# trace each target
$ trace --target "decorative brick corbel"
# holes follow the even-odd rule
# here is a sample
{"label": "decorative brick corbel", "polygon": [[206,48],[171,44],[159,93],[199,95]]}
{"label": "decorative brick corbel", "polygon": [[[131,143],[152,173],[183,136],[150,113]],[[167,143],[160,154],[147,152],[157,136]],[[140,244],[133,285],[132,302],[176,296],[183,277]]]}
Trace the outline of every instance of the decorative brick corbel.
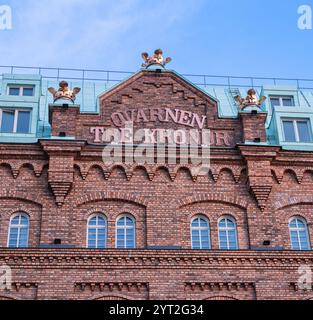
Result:
{"label": "decorative brick corbel", "polygon": [[248,187],[254,196],[261,211],[264,211],[265,207],[273,186],[273,181],[271,168],[271,164],[272,160],[276,155],[279,149],[280,148],[274,147],[264,147],[244,146],[240,146],[240,149],[247,163],[248,175],[248,179],[247,181]]}
{"label": "decorative brick corbel", "polygon": [[84,142],[78,141],[64,141],[44,140],[46,141],[41,141],[44,151],[46,151],[49,157],[48,183],[54,195],[57,206],[61,206],[64,204],[66,196],[68,195],[72,186],[74,178],[74,160],[76,155],[80,152]]}

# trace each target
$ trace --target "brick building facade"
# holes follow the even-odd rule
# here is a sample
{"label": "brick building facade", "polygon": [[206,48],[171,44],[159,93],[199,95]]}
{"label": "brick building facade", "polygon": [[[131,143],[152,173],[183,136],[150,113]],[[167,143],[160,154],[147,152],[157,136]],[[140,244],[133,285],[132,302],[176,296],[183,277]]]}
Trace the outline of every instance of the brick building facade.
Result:
{"label": "brick building facade", "polygon": [[[278,144],[269,143],[266,127],[268,111],[242,111],[235,117],[220,117],[218,100],[174,72],[165,70],[142,70],[99,96],[99,113],[82,113],[79,105],[49,104],[50,137],[43,137],[32,143],[0,143],[0,264],[12,267],[12,290],[0,291],[1,299],[162,299],[166,300],[179,299],[221,300],[226,299],[313,299],[312,290],[301,291],[298,287],[298,268],[303,265],[312,266],[311,246],[294,249],[291,236],[293,218],[304,223],[308,237],[298,240],[301,245],[313,238],[313,152],[287,149]],[[116,162],[109,165],[103,162],[103,133],[110,128],[122,129],[126,120],[133,120],[135,129],[172,129],[179,130],[189,128],[210,129],[210,168],[206,175],[196,175],[193,169],[195,165],[181,155],[176,163],[171,164],[167,156],[165,163],[132,163]],[[27,248],[13,248],[10,244],[10,230],[16,216],[27,217],[29,234]],[[101,225],[95,241],[105,241],[105,248],[92,248],[93,240],[88,235],[88,225],[98,213],[105,219],[105,240],[100,239]],[[118,248],[117,228],[120,217],[127,219],[134,229],[125,239],[125,248]],[[196,217],[208,222],[201,237],[209,233],[209,241],[193,239],[199,230],[191,233],[192,223]],[[230,222],[233,233],[227,233],[227,239],[222,240],[223,218]],[[205,247],[199,250],[197,240]]]}

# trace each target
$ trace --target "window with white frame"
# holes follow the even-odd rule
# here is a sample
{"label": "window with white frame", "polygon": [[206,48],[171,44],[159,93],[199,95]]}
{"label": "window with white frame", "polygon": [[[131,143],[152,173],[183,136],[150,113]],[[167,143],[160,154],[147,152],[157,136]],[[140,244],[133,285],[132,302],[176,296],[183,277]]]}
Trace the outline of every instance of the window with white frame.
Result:
{"label": "window with white frame", "polygon": [[302,218],[298,217],[293,217],[289,222],[289,229],[291,242],[291,246],[293,250],[310,250],[310,244],[308,232],[308,229],[306,221]]}
{"label": "window with white frame", "polygon": [[105,216],[101,213],[96,213],[89,217],[88,221],[87,232],[87,248],[97,249],[101,249],[106,248],[107,230],[107,220]]}
{"label": "window with white frame", "polygon": [[31,112],[27,110],[19,109],[14,109],[0,108],[0,132],[3,133],[22,133],[27,134],[30,130],[30,126]]}
{"label": "window with white frame", "polygon": [[308,119],[282,119],[282,124],[284,137],[284,141],[287,142],[301,142],[305,143],[312,142],[312,137],[310,125],[310,120]]}
{"label": "window with white frame", "polygon": [[35,88],[34,86],[20,85],[9,85],[8,88],[8,95],[13,96],[23,96],[25,97],[34,96]]}
{"label": "window with white frame", "polygon": [[237,228],[235,220],[231,217],[229,216],[225,216],[220,219],[218,223],[219,245],[220,249],[225,250],[234,250],[238,249],[237,234]]}
{"label": "window with white frame", "polygon": [[116,224],[116,248],[121,249],[133,249],[136,247],[135,234],[135,222],[134,218],[130,215],[126,214],[119,217]]}
{"label": "window with white frame", "polygon": [[11,217],[10,222],[8,236],[8,247],[13,248],[24,248],[28,247],[29,225],[29,218],[27,214],[23,213],[17,213]]}
{"label": "window with white frame", "polygon": [[196,217],[191,221],[191,235],[192,249],[211,249],[210,238],[210,231],[209,222],[207,218],[201,215]]}
{"label": "window with white frame", "polygon": [[270,96],[270,100],[271,106],[272,108],[279,107],[293,107],[295,106],[294,97],[292,96]]}

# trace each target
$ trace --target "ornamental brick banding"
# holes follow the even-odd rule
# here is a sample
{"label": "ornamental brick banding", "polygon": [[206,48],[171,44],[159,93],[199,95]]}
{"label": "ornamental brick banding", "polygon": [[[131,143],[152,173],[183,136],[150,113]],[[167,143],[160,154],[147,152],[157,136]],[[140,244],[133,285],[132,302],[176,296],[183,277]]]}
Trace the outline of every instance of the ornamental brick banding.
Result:
{"label": "ornamental brick banding", "polygon": [[[307,220],[309,236],[313,239],[313,152],[284,151],[279,146],[266,146],[265,122],[266,114],[241,113],[237,118],[221,118],[218,114],[218,102],[174,73],[165,71],[161,73],[142,71],[99,97],[99,114],[81,114],[79,105],[66,107],[50,105],[50,120],[54,139],[43,139],[35,144],[0,144],[0,264],[12,267],[12,290],[0,291],[0,299],[39,299],[136,300],[157,299],[164,300],[187,299],[224,300],[313,299],[313,290],[301,291],[298,286],[298,268],[302,265],[313,267],[312,253],[292,251],[288,226],[291,217],[300,216]],[[102,132],[112,127],[119,130],[127,117],[134,120],[134,129],[210,129],[213,135],[210,156],[210,167],[206,174],[196,176],[193,163],[115,163],[107,164],[102,161],[102,153],[105,143],[102,139]],[[10,217],[17,212],[25,212],[29,217],[29,247],[24,249],[7,248]],[[86,248],[88,218],[93,214],[102,212],[107,218],[107,249],[93,250]],[[116,250],[115,228],[117,217],[128,212],[135,220],[136,250]],[[199,214],[205,216],[210,224],[211,250],[191,250],[190,221]],[[218,221],[225,215],[231,216],[236,223],[239,250],[219,250]],[[56,239],[61,241],[60,245],[53,244]],[[258,138],[261,143],[250,143]]]}

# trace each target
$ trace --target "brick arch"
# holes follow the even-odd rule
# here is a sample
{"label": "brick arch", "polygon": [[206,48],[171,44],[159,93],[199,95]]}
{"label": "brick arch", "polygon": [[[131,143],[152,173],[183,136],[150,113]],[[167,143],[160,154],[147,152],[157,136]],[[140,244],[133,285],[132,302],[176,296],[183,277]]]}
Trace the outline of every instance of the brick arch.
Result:
{"label": "brick arch", "polygon": [[286,168],[288,169],[284,170],[283,175],[283,180],[284,178],[284,177],[288,175],[295,179],[296,182],[299,183],[300,179],[297,173],[297,172],[290,168]]}
{"label": "brick arch", "polygon": [[35,204],[39,206],[42,206],[42,204],[40,200],[40,196],[38,195],[30,194],[30,193],[13,190],[6,190],[4,191],[0,191],[0,199],[13,199],[30,202]]}
{"label": "brick arch", "polygon": [[306,169],[305,171],[304,169],[303,175],[306,174],[312,174],[313,176],[313,169]]}
{"label": "brick arch", "polygon": [[235,181],[236,181],[235,176],[235,175],[232,169],[228,167],[222,167],[219,171],[217,181],[220,179],[221,179],[221,175],[225,172],[225,173],[229,173],[233,179]]}
{"label": "brick arch", "polygon": [[178,174],[186,172],[188,176],[190,179],[191,181],[193,178],[192,169],[190,167],[186,166],[182,166],[184,165],[180,166],[176,168],[175,169],[175,177],[179,176],[178,175]]}
{"label": "brick arch", "polygon": [[279,210],[287,207],[299,205],[304,204],[313,204],[313,196],[306,196],[289,197],[285,197],[278,200],[274,202],[273,206],[275,210]]}
{"label": "brick arch", "polygon": [[183,199],[178,200],[177,205],[180,208],[189,205],[202,202],[221,202],[237,206],[241,208],[246,210],[248,206],[247,202],[236,197],[229,196],[218,194],[204,194],[200,195],[197,195],[193,196]]}
{"label": "brick arch", "polygon": [[0,169],[1,167],[8,168],[13,178],[13,165],[12,165],[8,162],[2,161],[4,162],[0,162]]}
{"label": "brick arch", "polygon": [[176,167],[175,167],[173,171],[173,173],[177,174],[181,171],[188,171],[188,172],[192,178],[191,168],[187,165],[180,165]]}
{"label": "brick arch", "polygon": [[148,204],[144,197],[134,195],[125,193],[123,192],[93,192],[95,193],[91,193],[85,194],[79,198],[78,197],[77,203],[76,201],[78,207],[79,206],[92,202],[96,202],[104,200],[117,200],[126,201],[141,205],[146,207]]}
{"label": "brick arch", "polygon": [[204,300],[208,300],[206,301],[211,300],[238,300],[236,301],[240,300],[231,296],[213,296],[215,297],[211,297],[203,299]]}
{"label": "brick arch", "polygon": [[11,300],[20,300],[19,298],[11,296],[12,295],[0,295],[0,301]]}
{"label": "brick arch", "polygon": [[120,295],[104,294],[100,294],[98,295],[93,297],[87,300],[122,300],[126,301],[129,300],[133,300],[133,299],[129,297],[124,295]]}
{"label": "brick arch", "polygon": [[155,173],[159,171],[166,171],[170,177],[170,169],[165,165],[158,165],[160,166],[156,166],[154,169],[154,171]]}
{"label": "brick arch", "polygon": [[134,174],[136,171],[140,171],[140,170],[144,171],[147,175],[148,177],[148,175],[151,170],[144,165],[138,165],[134,166],[133,170],[132,170]]}
{"label": "brick arch", "polygon": [[112,174],[114,170],[120,170],[124,172],[126,175],[127,169],[127,168],[125,165],[121,164],[114,164],[112,165],[107,169],[110,171],[111,175]]}
{"label": "brick arch", "polygon": [[41,175],[45,168],[45,167],[49,165],[46,163],[39,163],[25,162],[19,161],[10,163],[6,161],[1,161],[0,164],[0,166],[6,166],[10,167],[11,172],[13,177],[16,178],[19,174],[22,168],[30,168],[33,172],[36,177],[38,177]]}
{"label": "brick arch", "polygon": [[[101,173],[104,179],[104,175],[105,171],[104,166],[102,166],[99,164],[93,164],[88,167],[87,171],[84,176],[85,178],[90,174],[91,174],[93,170],[99,170]],[[81,170],[81,172],[82,177],[84,173]]]}
{"label": "brick arch", "polygon": [[271,173],[272,177],[277,184],[280,183],[282,178],[278,177],[276,171],[272,169],[271,168]]}

